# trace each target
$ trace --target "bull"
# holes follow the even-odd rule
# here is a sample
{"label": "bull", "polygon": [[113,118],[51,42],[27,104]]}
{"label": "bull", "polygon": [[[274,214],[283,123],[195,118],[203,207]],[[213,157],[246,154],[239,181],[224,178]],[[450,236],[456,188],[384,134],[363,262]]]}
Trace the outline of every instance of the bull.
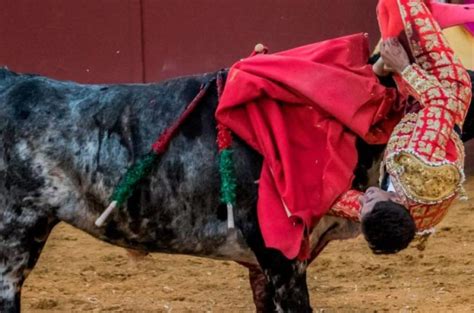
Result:
{"label": "bull", "polygon": [[[235,261],[247,266],[258,312],[311,312],[305,272],[310,261],[289,260],[278,251],[266,248],[258,224],[256,210],[259,177],[262,160],[260,156],[237,138],[234,144],[238,199],[235,212],[235,230],[229,231],[227,227],[227,209],[219,200],[220,183],[214,114],[218,102],[215,82],[216,72],[168,80],[159,84],[89,85],[58,81],[35,75],[19,74],[0,68],[0,312],[20,312],[21,285],[34,266],[51,231],[58,222],[63,221],[111,244],[138,251],[180,254]],[[130,164],[147,153],[154,140],[175,120],[204,84],[211,84],[209,91],[183,125],[148,177],[142,181],[122,209],[115,211],[104,227],[95,227],[94,222],[108,204],[110,194]],[[312,260],[331,240],[355,237],[359,234],[359,224],[339,217],[325,216],[311,233]],[[384,147],[367,145],[358,141],[359,162],[355,172],[354,187],[362,190],[375,182],[373,168]],[[470,111],[463,138],[467,140],[474,135],[474,117]]]}

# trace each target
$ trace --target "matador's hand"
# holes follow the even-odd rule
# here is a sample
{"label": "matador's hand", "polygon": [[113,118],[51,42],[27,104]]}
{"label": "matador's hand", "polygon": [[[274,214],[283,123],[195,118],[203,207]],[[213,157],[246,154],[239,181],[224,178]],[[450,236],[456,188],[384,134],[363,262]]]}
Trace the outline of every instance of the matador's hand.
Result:
{"label": "matador's hand", "polygon": [[396,72],[401,73],[406,67],[410,65],[410,61],[407,53],[397,38],[391,38],[382,42],[380,49],[381,56],[386,66]]}

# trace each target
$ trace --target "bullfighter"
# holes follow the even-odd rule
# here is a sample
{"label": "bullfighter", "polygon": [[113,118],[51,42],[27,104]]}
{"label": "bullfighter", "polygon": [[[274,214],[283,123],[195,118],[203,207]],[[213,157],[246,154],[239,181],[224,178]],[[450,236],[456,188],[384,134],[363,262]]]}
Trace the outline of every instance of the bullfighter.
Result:
{"label": "bullfighter", "polygon": [[[393,252],[401,248],[390,236],[397,232],[397,225],[392,223],[385,224],[380,222],[385,214],[386,199],[394,205],[399,204],[400,210],[407,208],[416,225],[418,231],[428,230],[440,222],[455,199],[463,194],[464,168],[464,147],[460,138],[460,133],[472,96],[471,80],[466,70],[449,46],[437,21],[454,22],[451,15],[445,13],[445,18],[435,19],[429,8],[435,3],[425,3],[419,0],[380,0],[378,8],[378,17],[383,39],[381,50],[382,58],[386,65],[393,70],[399,92],[403,97],[416,99],[420,107],[407,113],[394,130],[387,145],[382,166],[382,180],[388,188],[388,192],[378,188],[370,188],[361,199],[361,216],[364,235],[373,249],[380,252]],[[465,18],[468,14],[462,14],[470,11],[467,6],[455,6],[461,10],[458,17]]]}
{"label": "bullfighter", "polygon": [[[278,249],[288,258],[307,258],[309,254],[308,236],[312,228],[324,214],[347,213],[347,208],[352,206],[355,218],[361,217],[363,231],[374,251],[384,253],[396,252],[408,245],[415,231],[428,228],[440,221],[449,205],[460,191],[463,178],[463,147],[454,129],[456,124],[461,128],[471,96],[470,78],[449,47],[426,5],[420,1],[403,0],[399,2],[379,1],[378,14],[383,37],[382,56],[387,66],[392,68],[398,89],[382,86],[368,64],[367,37],[361,34],[339,38],[270,55],[252,57],[236,63],[231,69],[216,115],[217,119],[265,157],[260,180],[258,207],[259,224],[267,247]],[[384,165],[394,192],[387,192],[377,188],[369,188],[365,194],[349,191],[357,158],[355,144],[356,136],[371,144],[388,144]],[[425,192],[431,186],[406,183],[426,176],[424,183],[439,184],[443,193],[425,200]],[[412,97],[416,99],[421,108],[400,106]],[[428,172],[412,165],[416,160],[422,167],[428,165]],[[425,147],[436,145],[436,154],[431,154]],[[401,42],[410,44],[403,48],[395,38],[401,35]],[[433,130],[432,124],[442,125],[441,129]],[[410,51],[410,58],[404,56],[403,51]],[[398,227],[385,227],[385,222]],[[400,227],[400,221],[404,221],[406,227]],[[450,173],[447,178],[438,174]],[[401,143],[412,144],[406,148]]]}

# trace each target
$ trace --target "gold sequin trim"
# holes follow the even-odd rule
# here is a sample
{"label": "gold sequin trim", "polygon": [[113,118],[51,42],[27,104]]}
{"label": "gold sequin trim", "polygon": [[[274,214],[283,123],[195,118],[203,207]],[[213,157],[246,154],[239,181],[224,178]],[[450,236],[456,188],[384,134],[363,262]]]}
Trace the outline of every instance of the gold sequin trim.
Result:
{"label": "gold sequin trim", "polygon": [[459,171],[455,165],[451,164],[445,164],[437,166],[428,165],[412,154],[402,152],[393,159],[393,169],[399,174],[399,178],[407,197],[417,202],[428,203],[437,202],[450,197],[454,195],[460,186],[461,180],[461,176]]}

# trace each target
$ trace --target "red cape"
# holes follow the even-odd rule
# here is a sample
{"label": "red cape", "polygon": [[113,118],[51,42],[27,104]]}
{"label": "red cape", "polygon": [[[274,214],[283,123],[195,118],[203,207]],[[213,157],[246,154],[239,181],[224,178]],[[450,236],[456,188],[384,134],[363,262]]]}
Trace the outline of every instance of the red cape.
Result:
{"label": "red cape", "polygon": [[357,157],[355,141],[357,135],[372,143],[386,143],[393,127],[400,118],[400,113],[394,119],[387,119],[390,109],[396,98],[396,90],[382,87],[367,62],[369,57],[368,40],[365,34],[356,34],[269,55],[257,55],[238,62],[230,70],[224,91],[216,113],[216,119],[264,156],[264,161],[259,184],[258,215],[261,231],[267,247],[277,249],[290,259],[308,257],[307,233],[328,210],[337,197],[350,188]]}

